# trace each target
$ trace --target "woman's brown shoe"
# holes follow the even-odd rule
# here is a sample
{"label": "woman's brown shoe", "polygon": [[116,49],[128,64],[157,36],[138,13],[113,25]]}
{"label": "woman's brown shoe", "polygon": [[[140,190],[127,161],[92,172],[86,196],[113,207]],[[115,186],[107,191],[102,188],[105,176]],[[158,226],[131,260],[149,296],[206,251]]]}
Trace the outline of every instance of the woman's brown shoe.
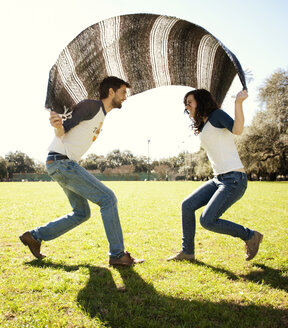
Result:
{"label": "woman's brown shoe", "polygon": [[250,240],[244,242],[246,243],[245,247],[246,251],[246,255],[245,260],[248,261],[254,258],[256,255],[258,251],[260,243],[262,242],[263,236],[262,234],[256,231],[254,231],[254,235],[253,236]]}
{"label": "woman's brown shoe", "polygon": [[175,255],[168,258],[167,257],[167,261],[174,261],[172,260],[179,261],[194,261],[195,259],[195,255],[193,254],[187,254],[182,251],[179,252]]}

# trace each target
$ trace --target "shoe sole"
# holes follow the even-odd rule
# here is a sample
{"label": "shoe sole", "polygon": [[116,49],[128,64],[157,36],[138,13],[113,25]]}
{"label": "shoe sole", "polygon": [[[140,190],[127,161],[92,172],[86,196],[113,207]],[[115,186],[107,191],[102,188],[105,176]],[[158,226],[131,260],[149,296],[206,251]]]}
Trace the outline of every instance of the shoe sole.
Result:
{"label": "shoe sole", "polygon": [[263,235],[259,233],[260,235],[258,246],[257,250],[254,256],[250,258],[244,259],[247,261],[249,261],[253,259],[257,254],[259,250],[260,244],[262,241],[264,236]]}
{"label": "shoe sole", "polygon": [[141,264],[145,262],[144,260],[138,262],[136,261],[137,262],[127,263],[122,263],[110,264],[109,262],[109,266],[119,266],[128,267],[133,266],[137,264]]}
{"label": "shoe sole", "polygon": [[191,259],[168,259],[165,261],[185,261],[194,262],[195,260],[195,258]]}
{"label": "shoe sole", "polygon": [[135,265],[135,263],[130,263],[132,264],[109,264],[110,267],[129,267]]}

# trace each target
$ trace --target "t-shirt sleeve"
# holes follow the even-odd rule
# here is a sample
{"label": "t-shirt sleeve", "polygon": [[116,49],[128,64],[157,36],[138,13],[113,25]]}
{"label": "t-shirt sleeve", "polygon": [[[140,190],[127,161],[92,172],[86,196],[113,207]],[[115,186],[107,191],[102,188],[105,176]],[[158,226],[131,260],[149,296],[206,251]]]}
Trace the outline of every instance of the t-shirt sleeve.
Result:
{"label": "t-shirt sleeve", "polygon": [[210,123],[215,127],[220,128],[225,128],[232,132],[234,123],[234,120],[224,111],[220,109],[214,111],[213,112],[209,118]]}
{"label": "t-shirt sleeve", "polygon": [[76,126],[82,121],[92,119],[98,112],[100,108],[94,100],[88,100],[88,99],[80,102],[76,105],[75,105],[73,110],[72,113],[72,117],[63,121],[63,126],[66,134],[70,129],[71,129]]}

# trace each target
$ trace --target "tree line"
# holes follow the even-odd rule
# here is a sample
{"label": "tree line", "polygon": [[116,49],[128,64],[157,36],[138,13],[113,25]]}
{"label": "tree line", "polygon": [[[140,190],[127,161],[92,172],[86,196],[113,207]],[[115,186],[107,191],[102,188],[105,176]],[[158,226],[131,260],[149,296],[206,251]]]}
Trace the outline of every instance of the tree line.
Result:
{"label": "tree line", "polygon": [[[287,178],[288,170],[287,158],[288,156],[288,70],[279,69],[268,78],[259,90],[259,99],[261,106],[254,117],[250,125],[245,128],[242,136],[235,136],[236,144],[243,164],[250,179],[267,179],[273,181],[278,177]],[[134,156],[129,150],[125,151],[115,150],[109,153],[105,156],[95,154],[91,154],[81,161],[81,165],[87,169],[95,173],[112,174],[126,174],[146,172],[155,174],[157,178],[165,180],[183,179],[200,180],[208,178],[212,176],[212,170],[204,150],[202,149],[194,153],[183,152],[176,156],[148,162],[147,156]],[[27,155],[19,151],[9,153],[3,158],[0,157],[0,180],[12,179],[14,173],[35,173],[40,174],[45,172],[45,168],[43,163],[36,162]]]}

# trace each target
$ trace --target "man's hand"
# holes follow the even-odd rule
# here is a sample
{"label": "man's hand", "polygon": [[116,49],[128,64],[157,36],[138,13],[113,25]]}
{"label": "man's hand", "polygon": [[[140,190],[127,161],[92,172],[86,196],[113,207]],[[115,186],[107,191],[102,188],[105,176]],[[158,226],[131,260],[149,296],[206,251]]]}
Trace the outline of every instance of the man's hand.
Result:
{"label": "man's hand", "polygon": [[62,126],[62,119],[60,115],[58,113],[51,111],[50,114],[50,119],[49,117],[50,123],[53,127],[57,129],[57,128],[61,128]]}
{"label": "man's hand", "polygon": [[57,137],[60,137],[64,135],[65,133],[62,123],[62,119],[60,115],[58,113],[51,111],[50,114],[50,118],[49,118],[51,126],[53,126],[55,129],[55,133]]}

